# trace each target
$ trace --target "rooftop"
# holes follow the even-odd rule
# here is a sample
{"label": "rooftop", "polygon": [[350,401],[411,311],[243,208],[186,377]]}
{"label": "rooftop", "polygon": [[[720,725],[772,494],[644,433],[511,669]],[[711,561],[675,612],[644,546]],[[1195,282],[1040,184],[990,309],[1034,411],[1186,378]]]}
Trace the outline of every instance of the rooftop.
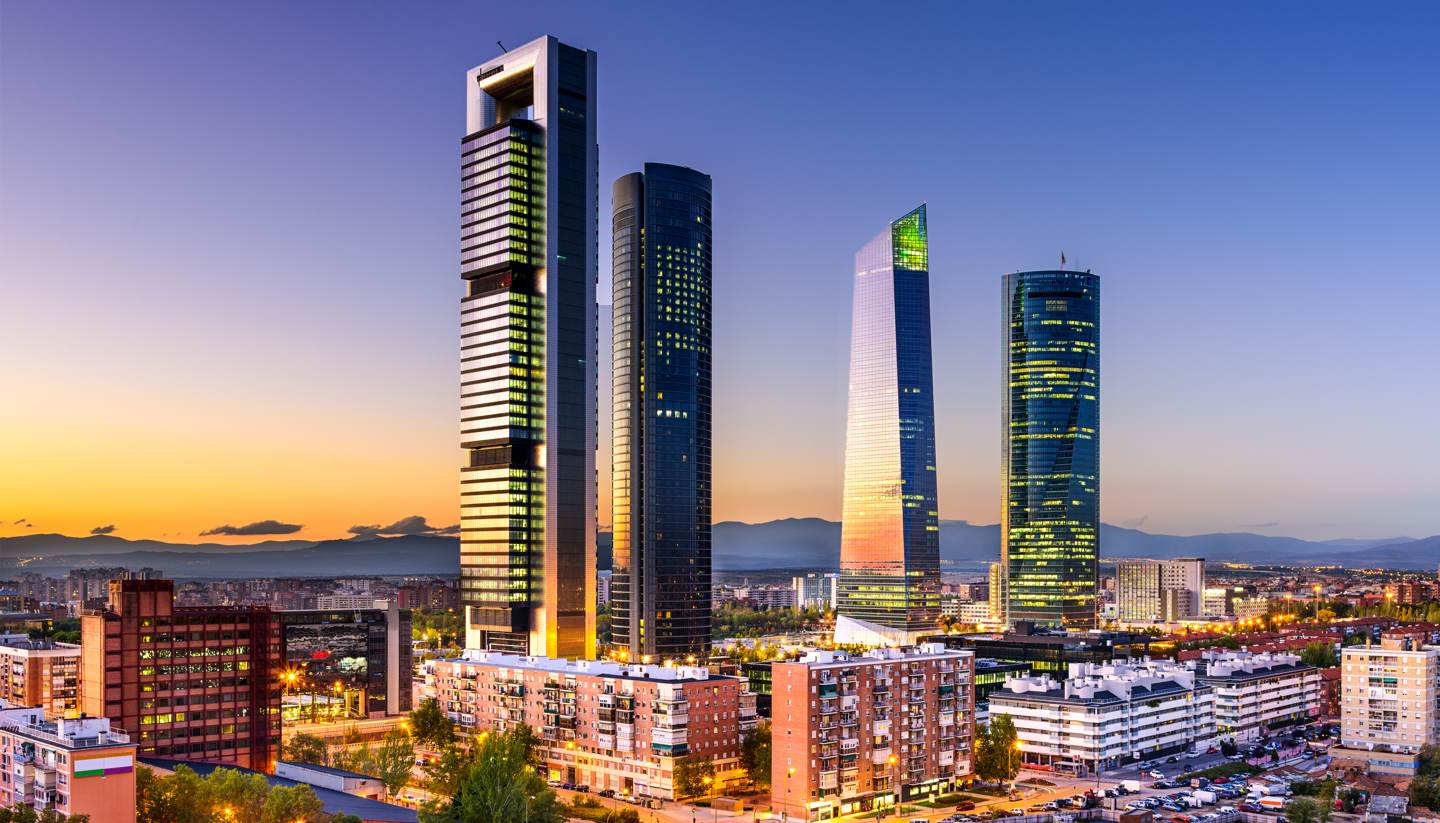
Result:
{"label": "rooftop", "polygon": [[439,661],[444,662],[525,670],[567,675],[583,675],[663,682],[695,682],[716,679],[735,679],[714,676],[703,666],[667,666],[644,664],[631,664],[594,660],[577,660],[519,655],[483,650],[465,649],[459,657]]}

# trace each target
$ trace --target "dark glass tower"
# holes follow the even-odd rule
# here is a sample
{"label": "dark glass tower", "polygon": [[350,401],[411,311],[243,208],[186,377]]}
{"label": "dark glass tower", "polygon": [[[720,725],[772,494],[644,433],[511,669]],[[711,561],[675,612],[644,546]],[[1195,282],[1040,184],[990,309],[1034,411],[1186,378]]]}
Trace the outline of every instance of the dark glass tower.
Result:
{"label": "dark glass tower", "polygon": [[841,573],[835,641],[901,645],[937,628],[940,603],[939,540],[928,276],[928,237],[924,205],[895,221],[856,254],[842,531]]}
{"label": "dark glass tower", "polygon": [[553,657],[593,657],[595,641],[595,371],[598,186],[595,117],[596,54],[543,36],[471,70],[467,76],[467,132],[461,143],[461,273],[466,289],[461,305],[461,445],[467,456],[461,475],[460,591],[466,611],[466,646]]}
{"label": "dark glass tower", "polygon": [[622,655],[634,661],[680,659],[709,652],[711,632],[711,177],[685,167],[647,163],[643,171],[618,178],[613,188],[613,390],[612,463],[613,515],[612,640]]}
{"label": "dark glass tower", "polygon": [[1004,276],[1004,370],[1002,471],[1006,482],[1002,542],[1006,621],[1021,620],[1083,629],[1096,627],[1099,522],[1099,276],[1062,270],[1015,273]]}

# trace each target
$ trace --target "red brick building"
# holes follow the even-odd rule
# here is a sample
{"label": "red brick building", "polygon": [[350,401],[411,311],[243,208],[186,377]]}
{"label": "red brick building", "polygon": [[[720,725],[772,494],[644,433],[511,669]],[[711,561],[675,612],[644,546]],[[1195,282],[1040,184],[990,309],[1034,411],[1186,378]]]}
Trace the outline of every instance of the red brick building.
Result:
{"label": "red brick building", "polygon": [[772,808],[792,821],[824,820],[948,793],[971,774],[974,721],[974,659],[971,651],[948,651],[942,644],[926,644],[910,649],[878,649],[857,657],[841,652],[811,652],[799,661],[777,662],[772,666]]}
{"label": "red brick building", "polygon": [[125,730],[138,745],[139,756],[226,763],[269,772],[279,754],[281,686],[277,678],[282,665],[280,621],[267,607],[174,607],[172,580],[111,580],[107,608],[82,616],[81,707],[86,714],[108,718]]}

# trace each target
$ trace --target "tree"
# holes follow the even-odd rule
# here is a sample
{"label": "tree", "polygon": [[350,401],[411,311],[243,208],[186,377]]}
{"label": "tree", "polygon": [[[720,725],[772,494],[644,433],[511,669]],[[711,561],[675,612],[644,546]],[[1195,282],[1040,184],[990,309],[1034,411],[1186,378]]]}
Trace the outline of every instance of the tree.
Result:
{"label": "tree", "polygon": [[771,727],[769,721],[762,721],[747,735],[742,743],[740,758],[741,767],[745,770],[750,783],[757,787],[769,786],[771,777],[771,763],[772,741]]}
{"label": "tree", "polygon": [[993,718],[989,726],[976,734],[975,773],[983,780],[1006,782],[1013,780],[1019,771],[1021,760],[1017,731],[1012,719],[1006,714],[1001,714]]}
{"label": "tree", "polygon": [[1302,650],[1300,656],[1302,662],[1314,666],[1325,668],[1333,667],[1339,664],[1333,644],[1321,641],[1317,641],[1307,644]]}
{"label": "tree", "polygon": [[436,698],[427,698],[411,714],[409,719],[411,732],[416,742],[433,746],[438,748],[453,743],[455,739],[454,724],[442,711]]}
{"label": "tree", "polygon": [[534,733],[525,734],[517,728],[504,734],[490,734],[479,743],[472,762],[465,769],[454,797],[447,801],[431,801],[420,811],[420,823],[562,823],[564,817],[553,792],[528,762],[527,741]]}
{"label": "tree", "polygon": [[1293,799],[1286,808],[1285,816],[1288,823],[1322,823],[1328,815],[1322,817],[1322,810],[1320,804],[1315,800],[1305,797]]}
{"label": "tree", "polygon": [[39,812],[31,806],[24,804],[17,804],[8,808],[0,808],[0,823],[89,823],[89,816],[84,814],[66,815],[51,807]]}
{"label": "tree", "polygon": [[1220,741],[1220,747],[1222,755],[1228,758],[1238,753],[1238,747],[1232,738],[1225,738]]}
{"label": "tree", "polygon": [[296,734],[283,748],[283,759],[293,762],[311,764],[324,766],[329,765],[331,758],[329,744],[324,740],[318,737],[306,734]]}
{"label": "tree", "polygon": [[264,810],[258,823],[293,823],[293,821],[318,821],[325,818],[324,804],[309,786],[308,785],[272,787],[265,801]]}
{"label": "tree", "polygon": [[335,758],[335,766],[379,778],[384,784],[389,795],[393,796],[408,783],[411,777],[414,760],[414,747],[410,735],[402,729],[393,729],[378,747],[373,748],[368,744],[353,752]]}
{"label": "tree", "polygon": [[696,797],[705,793],[710,781],[713,781],[715,771],[713,762],[691,753],[677,761],[673,771],[673,783],[676,794],[681,797]]}
{"label": "tree", "polygon": [[423,769],[426,776],[422,784],[426,791],[438,797],[450,798],[458,793],[461,780],[478,753],[478,749],[452,745],[441,749],[438,757],[432,761],[427,762]]}

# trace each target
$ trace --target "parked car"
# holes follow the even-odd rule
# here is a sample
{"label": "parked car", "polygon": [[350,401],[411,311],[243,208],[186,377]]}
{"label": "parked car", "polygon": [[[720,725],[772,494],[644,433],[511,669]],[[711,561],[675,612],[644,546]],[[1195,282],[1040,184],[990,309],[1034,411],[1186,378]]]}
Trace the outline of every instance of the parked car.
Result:
{"label": "parked car", "polygon": [[607,798],[614,798],[616,794],[615,790],[611,789],[602,789],[596,794],[600,797]]}
{"label": "parked car", "polygon": [[1161,780],[1165,778],[1165,774],[1158,770],[1151,770],[1148,774],[1148,776],[1156,780]]}
{"label": "parked car", "polygon": [[976,803],[969,801],[962,801],[956,805],[957,811],[969,811],[976,808]]}

